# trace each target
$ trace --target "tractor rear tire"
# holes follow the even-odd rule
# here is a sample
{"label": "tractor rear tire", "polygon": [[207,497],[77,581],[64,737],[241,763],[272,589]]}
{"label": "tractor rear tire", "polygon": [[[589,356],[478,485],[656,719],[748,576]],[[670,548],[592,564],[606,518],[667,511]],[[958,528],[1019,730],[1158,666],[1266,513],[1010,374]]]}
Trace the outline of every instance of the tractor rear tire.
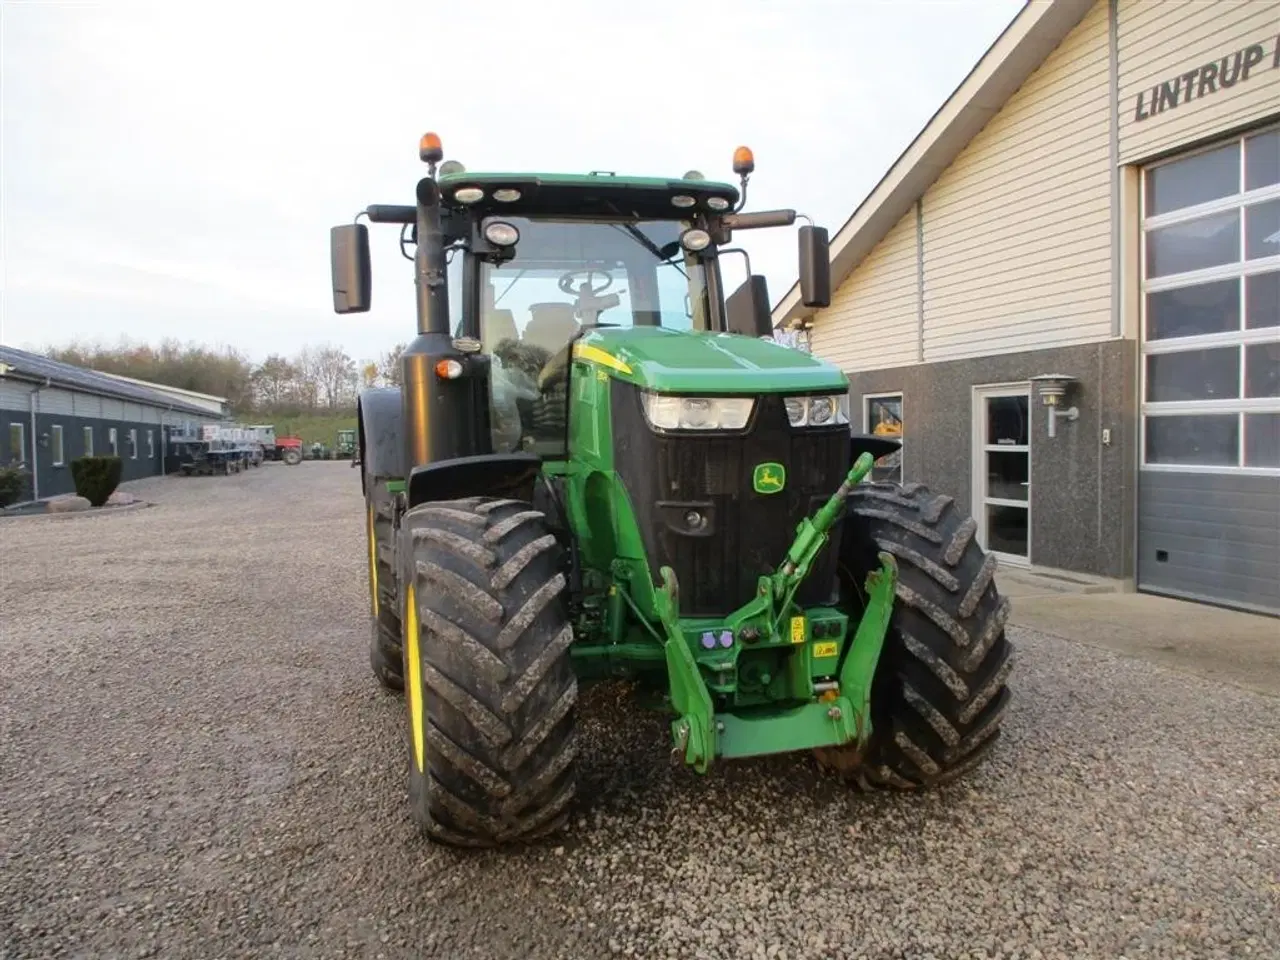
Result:
{"label": "tractor rear tire", "polygon": [[540,512],[521,500],[474,498],[418,505],[406,513],[400,531],[406,658],[406,702],[409,719],[410,801],[414,820],[429,838],[449,846],[488,847],[533,841],[559,831],[567,820],[575,792],[577,683],[569,652],[574,635],[564,602],[563,551]]}
{"label": "tractor rear tire", "polygon": [[397,567],[394,560],[394,503],[386,478],[370,477],[368,481],[366,500],[369,578],[371,611],[370,663],[374,674],[383,686],[400,692],[404,687],[403,643],[400,614],[400,596]]}
{"label": "tractor rear tire", "polygon": [[976,541],[977,522],[957,510],[951,497],[932,493],[921,484],[868,483],[857,486],[849,498],[841,549],[841,580],[846,603],[860,613],[866,574],[879,566],[876,553],[883,550],[895,557],[899,568],[895,608],[873,682],[871,704],[873,732],[863,757],[850,748],[818,750],[818,761],[864,789],[894,788],[908,790],[947,784],[979,764],[997,741],[1010,697],[1006,684],[1013,664],[1012,647],[1004,632],[1010,606],[995,588],[996,557],[986,554]]}
{"label": "tractor rear tire", "polygon": [[300,463],[302,459],[301,452],[291,448],[285,451],[282,456],[283,462],[287,465],[296,465]]}

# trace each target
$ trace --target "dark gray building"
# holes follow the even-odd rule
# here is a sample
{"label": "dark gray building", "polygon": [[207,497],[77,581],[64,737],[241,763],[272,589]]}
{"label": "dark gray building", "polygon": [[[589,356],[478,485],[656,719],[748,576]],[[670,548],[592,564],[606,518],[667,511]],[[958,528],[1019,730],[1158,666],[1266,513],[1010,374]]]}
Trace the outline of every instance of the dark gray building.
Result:
{"label": "dark gray building", "polygon": [[122,457],[124,482],[164,473],[165,427],[191,422],[208,422],[225,419],[207,406],[169,395],[158,385],[154,388],[0,345],[0,464],[19,463],[32,474],[26,498],[39,499],[75,492],[69,465],[72,460],[86,454],[115,454]]}

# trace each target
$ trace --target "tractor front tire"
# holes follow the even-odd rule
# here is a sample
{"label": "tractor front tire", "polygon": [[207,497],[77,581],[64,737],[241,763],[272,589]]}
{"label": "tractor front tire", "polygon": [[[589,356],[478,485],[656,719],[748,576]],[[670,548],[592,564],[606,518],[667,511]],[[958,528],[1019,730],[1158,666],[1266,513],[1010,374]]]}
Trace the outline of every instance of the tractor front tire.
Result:
{"label": "tractor front tire", "polygon": [[302,459],[302,455],[300,451],[290,448],[283,453],[282,458],[285,465],[296,465],[300,463]]}
{"label": "tractor front tire", "polygon": [[569,651],[574,636],[564,603],[563,551],[547,525],[545,516],[527,503],[508,499],[473,498],[417,505],[405,514],[400,531],[401,576],[406,665],[406,702],[409,719],[410,801],[414,820],[429,838],[449,846],[488,847],[533,841],[561,830],[568,817],[575,790],[577,684]]}
{"label": "tractor front tire", "polygon": [[847,747],[817,751],[819,762],[864,789],[893,788],[909,790],[946,784],[979,764],[997,741],[1010,696],[1006,684],[1013,662],[1011,645],[1004,633],[1010,604],[995,588],[996,557],[986,554],[976,541],[977,522],[957,510],[951,497],[932,493],[921,484],[868,483],[857,486],[849,498],[841,547],[841,588],[851,612],[860,612],[867,573],[878,567],[877,552],[893,554],[899,568],[895,607],[873,682],[871,700],[872,734],[864,756]]}
{"label": "tractor front tire", "polygon": [[400,613],[400,596],[397,567],[394,558],[394,503],[386,478],[370,477],[367,482],[366,512],[369,583],[371,610],[370,665],[382,686],[400,692],[404,687],[403,641]]}

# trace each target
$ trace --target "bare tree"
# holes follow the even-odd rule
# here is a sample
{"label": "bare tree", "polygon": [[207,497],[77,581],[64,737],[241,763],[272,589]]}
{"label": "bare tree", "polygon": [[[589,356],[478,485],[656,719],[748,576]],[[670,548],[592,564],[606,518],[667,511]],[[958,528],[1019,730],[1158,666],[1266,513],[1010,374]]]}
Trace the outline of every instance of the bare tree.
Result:
{"label": "bare tree", "polygon": [[294,399],[298,374],[296,367],[281,355],[272,354],[253,372],[253,382],[258,405],[268,409],[278,409]]}
{"label": "bare tree", "polygon": [[402,381],[400,360],[407,343],[397,343],[388,351],[383,353],[378,362],[379,373],[383,381],[389,385],[400,386]]}
{"label": "bare tree", "polygon": [[355,388],[358,378],[354,360],[341,348],[327,344],[319,348],[313,356],[317,393],[330,409],[336,409],[345,401],[349,399]]}

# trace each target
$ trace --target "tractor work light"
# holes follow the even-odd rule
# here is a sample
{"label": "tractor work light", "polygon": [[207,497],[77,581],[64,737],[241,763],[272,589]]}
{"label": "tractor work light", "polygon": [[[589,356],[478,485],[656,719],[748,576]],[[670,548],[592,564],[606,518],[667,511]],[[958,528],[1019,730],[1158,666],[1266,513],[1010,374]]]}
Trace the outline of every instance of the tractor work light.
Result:
{"label": "tractor work light", "polygon": [[502,203],[509,203],[519,200],[522,194],[518,189],[510,188],[499,188],[494,191],[492,196],[495,201]]}
{"label": "tractor work light", "polygon": [[463,204],[472,204],[484,199],[484,191],[478,187],[463,187],[456,190],[453,195],[454,200]]}
{"label": "tractor work light", "polygon": [[680,235],[679,242],[684,249],[691,252],[698,252],[703,250],[711,244],[710,234],[705,230],[694,228],[685,231]]}
{"label": "tractor work light", "polygon": [[513,246],[519,241],[519,230],[511,224],[503,221],[494,221],[487,224],[484,228],[484,236],[486,240],[495,246],[505,248]]}
{"label": "tractor work light", "polygon": [[696,199],[692,196],[682,194],[673,196],[671,200],[672,205],[678,208],[688,208],[696,205]]}
{"label": "tractor work light", "polygon": [[822,427],[849,423],[849,399],[847,394],[834,395],[787,397],[784,402],[791,427]]}
{"label": "tractor work light", "polygon": [[720,212],[727,210],[730,205],[728,200],[722,197],[714,196],[708,198],[706,201],[707,206],[713,211]]}
{"label": "tractor work light", "polygon": [[642,404],[647,422],[654,428],[667,431],[690,430],[742,430],[749,421],[755,402],[754,397],[690,397],[672,396],[646,392],[642,396]]}
{"label": "tractor work light", "polygon": [[459,161],[455,160],[449,160],[440,165],[440,176],[452,176],[465,173],[466,169],[464,165]]}

